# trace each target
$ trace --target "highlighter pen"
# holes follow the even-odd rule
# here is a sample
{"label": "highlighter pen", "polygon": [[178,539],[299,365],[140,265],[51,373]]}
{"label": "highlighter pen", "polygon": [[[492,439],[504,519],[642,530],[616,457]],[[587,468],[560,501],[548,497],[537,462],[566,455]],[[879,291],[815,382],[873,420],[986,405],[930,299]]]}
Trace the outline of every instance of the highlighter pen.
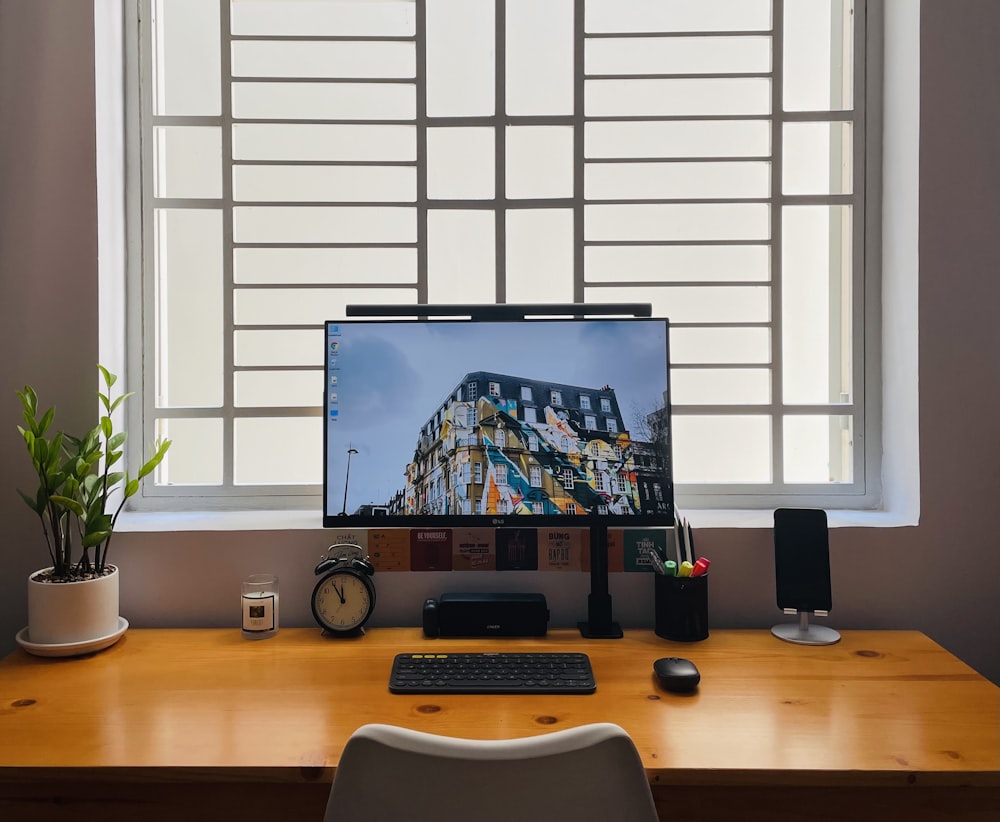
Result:
{"label": "highlighter pen", "polygon": [[672,560],[669,560],[664,563],[664,571],[665,575],[670,576],[677,576],[677,563]]}
{"label": "highlighter pen", "polygon": [[677,571],[677,577],[689,577],[692,575],[693,567],[694,567],[692,563],[686,560],[682,562]]}
{"label": "highlighter pen", "polygon": [[706,574],[711,564],[710,560],[704,557],[700,557],[694,564],[691,574],[691,576],[696,577]]}

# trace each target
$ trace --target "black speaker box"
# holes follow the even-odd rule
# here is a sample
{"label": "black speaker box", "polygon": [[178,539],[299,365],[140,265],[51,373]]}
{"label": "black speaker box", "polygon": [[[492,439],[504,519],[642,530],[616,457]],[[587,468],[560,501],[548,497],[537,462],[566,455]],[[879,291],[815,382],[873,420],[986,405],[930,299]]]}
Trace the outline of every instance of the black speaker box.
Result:
{"label": "black speaker box", "polygon": [[545,636],[550,613],[544,595],[531,593],[445,593],[438,599],[428,599],[423,606],[423,631],[427,637],[492,637]]}

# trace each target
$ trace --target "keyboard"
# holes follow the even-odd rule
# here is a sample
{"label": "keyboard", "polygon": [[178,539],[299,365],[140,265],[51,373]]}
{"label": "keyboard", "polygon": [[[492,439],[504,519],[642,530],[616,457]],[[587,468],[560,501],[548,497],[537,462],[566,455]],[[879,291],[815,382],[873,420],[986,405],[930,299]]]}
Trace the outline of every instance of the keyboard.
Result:
{"label": "keyboard", "polygon": [[403,653],[395,655],[388,689],[393,693],[529,694],[590,694],[597,689],[588,655],[581,653],[547,652],[517,653],[508,652],[436,653]]}

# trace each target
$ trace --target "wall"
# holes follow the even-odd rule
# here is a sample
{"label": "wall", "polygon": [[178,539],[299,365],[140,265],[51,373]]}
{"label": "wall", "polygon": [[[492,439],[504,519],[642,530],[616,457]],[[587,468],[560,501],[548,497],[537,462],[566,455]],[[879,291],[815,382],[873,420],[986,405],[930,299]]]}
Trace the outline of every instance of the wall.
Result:
{"label": "wall", "polygon": [[[1000,5],[989,0],[924,0],[921,9],[919,316],[920,524],[902,528],[837,528],[831,534],[835,610],[827,623],[838,628],[909,628],[922,630],[990,678],[1000,683],[1000,612],[994,607],[1000,576],[1000,507],[995,500],[1000,486],[1000,324],[993,319],[1000,304],[1000,160],[1000,54]],[[29,483],[22,447],[13,428],[19,414],[14,390],[30,380],[56,406],[66,427],[81,428],[86,422],[97,344],[92,10],[78,0],[0,0],[0,294],[0,413],[10,426],[0,440],[0,507],[4,524],[0,578],[0,653],[14,648],[13,634],[25,624],[24,577],[43,562],[36,522],[10,486]],[[125,533],[116,538],[115,558],[124,568],[122,613],[136,626],[238,625],[235,597],[242,575],[267,568],[282,576],[283,624],[310,625],[307,603],[314,565],[330,540],[316,530],[261,530],[238,532]],[[765,627],[783,618],[775,611],[771,535],[766,528],[700,530],[699,548],[714,560],[710,613],[715,627]],[[379,578],[378,624],[417,624],[423,598],[469,581],[456,576],[385,574]],[[581,575],[495,575],[492,586],[545,590],[558,622],[566,625],[583,616],[587,579]],[[651,580],[627,574],[613,580],[616,616],[628,627],[651,624]]]}

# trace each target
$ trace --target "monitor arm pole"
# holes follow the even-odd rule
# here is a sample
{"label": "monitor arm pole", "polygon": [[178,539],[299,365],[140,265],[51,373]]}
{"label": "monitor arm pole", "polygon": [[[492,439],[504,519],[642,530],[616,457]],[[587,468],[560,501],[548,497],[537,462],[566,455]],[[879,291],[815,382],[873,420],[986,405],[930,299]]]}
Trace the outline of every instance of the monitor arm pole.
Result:
{"label": "monitor arm pole", "polygon": [[615,639],[624,637],[619,624],[612,619],[612,599],[609,591],[608,526],[595,526],[590,528],[590,571],[591,589],[588,599],[588,619],[577,624],[582,637],[600,639]]}

